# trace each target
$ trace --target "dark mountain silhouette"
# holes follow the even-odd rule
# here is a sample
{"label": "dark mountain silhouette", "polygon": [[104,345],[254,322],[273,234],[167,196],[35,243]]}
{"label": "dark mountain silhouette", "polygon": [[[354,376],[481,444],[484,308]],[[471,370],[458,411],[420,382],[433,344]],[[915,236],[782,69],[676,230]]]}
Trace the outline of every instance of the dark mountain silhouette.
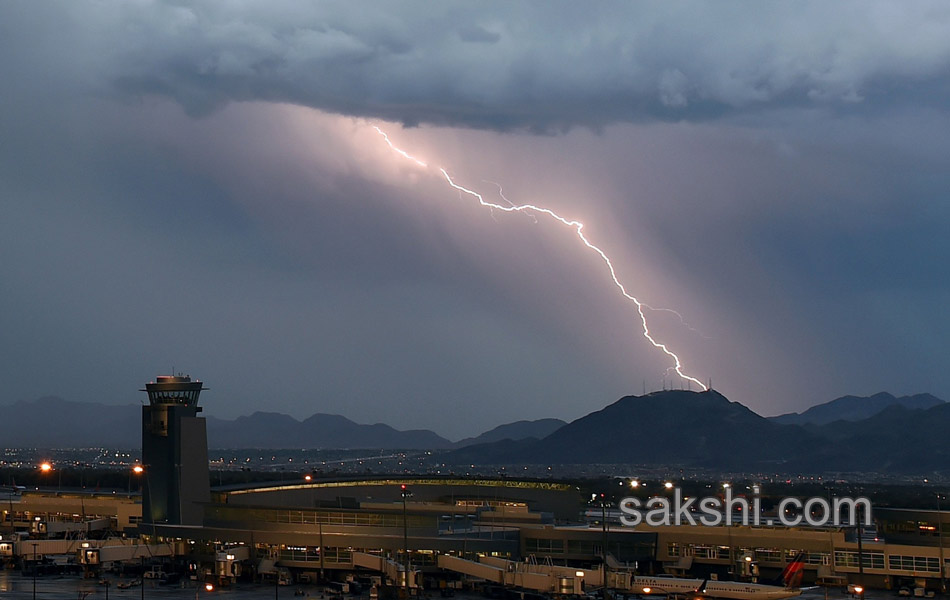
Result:
{"label": "dark mountain silhouette", "polygon": [[476,437],[466,438],[458,442],[454,445],[459,448],[473,445],[499,441],[507,439],[516,441],[531,438],[542,439],[568,423],[559,419],[547,418],[535,420],[523,420],[498,426]]}
{"label": "dark mountain silhouette", "polygon": [[117,406],[90,402],[73,402],[51,395],[30,401],[21,401],[0,408],[0,447],[68,448],[107,446],[121,448],[141,447],[141,407],[133,404]]}
{"label": "dark mountain silhouette", "polygon": [[209,446],[216,448],[245,448],[250,447],[273,448],[368,448],[441,449],[452,447],[452,442],[428,430],[416,430],[400,431],[383,424],[362,425],[356,423],[340,415],[326,414],[315,414],[301,422],[284,414],[256,412],[249,416],[240,417],[232,421],[209,419]]}
{"label": "dark mountain silhouette", "polygon": [[812,427],[811,431],[827,439],[825,456],[821,464],[826,470],[877,472],[911,474],[931,474],[950,471],[950,438],[946,435],[950,428],[950,404],[942,402],[928,409],[909,409],[899,405],[892,405],[869,418],[856,422],[841,420],[818,427]]}
{"label": "dark mountain silhouette", "polygon": [[859,421],[874,416],[889,407],[896,405],[911,409],[927,409],[940,404],[944,404],[944,401],[930,394],[918,394],[910,396],[896,397],[886,392],[882,392],[869,397],[844,396],[823,404],[816,405],[801,413],[789,413],[769,418],[774,422],[782,424],[792,424],[803,425],[807,424],[824,425],[840,420],[849,421]]}
{"label": "dark mountain silhouette", "polygon": [[469,445],[449,453],[446,459],[448,464],[460,466],[488,464],[531,464],[535,462],[523,460],[526,452],[532,450],[539,440],[533,437],[519,440],[504,439],[496,442]]}
{"label": "dark mountain silhouette", "polygon": [[774,467],[802,454],[816,441],[816,437],[801,428],[776,424],[758,415],[739,403],[731,402],[717,392],[664,391],[640,396],[629,396],[564,426],[525,451],[526,456],[543,463],[653,463],[729,469],[741,466],[754,465]]}
{"label": "dark mountain silhouette", "polygon": [[862,421],[841,420],[823,425],[783,425],[763,417],[715,392],[666,391],[640,396],[625,397],[607,407],[574,421],[541,440],[506,441],[471,446],[448,453],[445,458],[447,464],[636,464],[741,471],[803,472],[807,473],[852,472],[915,475],[950,473],[950,438],[944,433],[950,430],[950,404],[942,402],[927,409],[909,409],[897,403]]}
{"label": "dark mountain silhouette", "polygon": [[[263,448],[371,448],[440,449],[452,447],[451,442],[428,430],[399,431],[385,424],[361,425],[339,415],[316,414],[301,422],[287,415],[269,412],[258,412],[232,420],[207,417],[209,447],[214,448],[258,447]],[[30,401],[21,401],[0,408],[0,446],[56,448],[99,447],[136,448],[141,446],[141,405],[109,405],[98,403],[69,401],[50,396]]]}
{"label": "dark mountain silhouette", "polygon": [[[602,409],[564,425],[553,418],[502,425],[443,455],[448,465],[636,464],[731,471],[804,473],[853,472],[911,475],[950,474],[950,405],[924,394],[894,401],[870,417],[859,420],[840,419],[823,424],[784,424],[763,417],[715,392],[667,391],[623,398]],[[361,425],[340,415],[316,414],[302,421],[280,413],[261,412],[231,420],[208,417],[209,445],[213,448],[282,448],[449,449],[454,444],[428,430],[399,431],[385,424]],[[140,447],[141,406],[72,402],[53,396],[0,407],[0,445],[7,447],[69,448],[74,447]],[[886,401],[894,396],[878,394],[873,402]],[[840,407],[855,401],[841,398]]]}

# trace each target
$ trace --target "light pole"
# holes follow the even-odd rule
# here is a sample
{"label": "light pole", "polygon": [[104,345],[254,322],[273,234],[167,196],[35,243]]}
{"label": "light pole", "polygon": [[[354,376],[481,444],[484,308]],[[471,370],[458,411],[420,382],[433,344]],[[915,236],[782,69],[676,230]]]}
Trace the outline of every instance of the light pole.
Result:
{"label": "light pole", "polygon": [[[45,461],[38,466],[42,475],[48,474],[53,468],[50,462]],[[49,482],[44,481],[45,484]]]}
{"label": "light pole", "polygon": [[275,557],[274,564],[275,588],[275,600],[279,598],[280,572],[278,566],[279,561],[280,563],[280,548],[278,545],[274,557]]}
{"label": "light pole", "polygon": [[[45,474],[50,472],[54,470],[53,465],[48,461],[44,461],[39,467],[41,472]],[[57,468],[58,482],[58,490],[61,490],[62,473],[61,469]]]}
{"label": "light pole", "polygon": [[320,579],[321,583],[325,580],[324,561],[324,556],[325,550],[323,534],[322,527],[322,520],[318,521],[319,532],[320,554],[319,553],[320,563]]}
{"label": "light pole", "polygon": [[131,497],[131,481],[133,473],[137,476],[139,476],[144,472],[144,468],[142,465],[136,464],[129,470],[128,477],[128,482],[127,495]]}
{"label": "light pole", "polygon": [[859,575],[859,584],[860,590],[858,593],[859,599],[864,600],[864,572],[863,549],[863,527],[861,523],[861,514],[860,505],[857,505],[855,511],[857,518],[857,524],[856,528],[857,534],[858,559]]}
{"label": "light pole", "polygon": [[939,544],[940,577],[941,585],[941,592],[946,593],[947,589],[946,585],[945,570],[944,547],[942,529],[942,522],[941,507],[940,503],[941,497],[940,493],[936,493],[937,511],[937,528]]}
{"label": "light pole", "polygon": [[311,508],[315,508],[314,490],[312,486],[310,485],[313,479],[312,474],[309,473],[304,475],[304,479],[310,489],[309,498],[310,501],[309,506]]}
{"label": "light pole", "polygon": [[32,571],[33,579],[32,583],[33,587],[33,600],[37,599],[36,598],[36,581],[37,559],[37,553],[36,549],[38,545],[36,542],[32,543],[33,551],[33,567]]}
{"label": "light pole", "polygon": [[408,598],[409,576],[410,564],[408,540],[407,509],[407,499],[411,494],[404,483],[401,486],[401,492],[403,508],[404,550],[404,587],[406,591],[406,595]]}
{"label": "light pole", "polygon": [[604,598],[607,599],[607,556],[608,552],[607,548],[608,540],[606,511],[607,501],[604,493],[601,493],[602,523],[603,538],[602,545],[602,572],[604,591]]}

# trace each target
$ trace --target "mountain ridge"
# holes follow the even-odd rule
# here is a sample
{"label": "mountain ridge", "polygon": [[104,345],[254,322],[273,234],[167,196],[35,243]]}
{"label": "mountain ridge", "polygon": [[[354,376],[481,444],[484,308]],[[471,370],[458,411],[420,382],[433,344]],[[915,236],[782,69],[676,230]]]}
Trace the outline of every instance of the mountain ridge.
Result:
{"label": "mountain ridge", "polygon": [[857,421],[872,417],[890,406],[899,405],[908,408],[927,409],[945,402],[929,393],[923,393],[898,397],[886,392],[881,392],[868,397],[862,397],[849,395],[840,397],[824,403],[813,406],[800,413],[786,413],[768,418],[778,423],[805,425],[805,424],[824,425],[840,420],[849,421]]}
{"label": "mountain ridge", "polygon": [[827,473],[855,472],[908,475],[950,473],[950,439],[943,433],[950,428],[950,404],[942,402],[926,409],[892,405],[862,421],[837,420],[825,425],[779,424],[716,392],[665,391],[639,396],[628,396],[572,422],[543,439],[502,444],[494,442],[450,452],[443,458],[448,463],[485,465],[546,464],[584,464],[647,465],[767,473]]}
{"label": "mountain ridge", "polygon": [[[398,430],[384,423],[362,424],[338,414],[316,413],[302,420],[275,411],[257,411],[228,420],[206,414],[209,448],[224,449],[240,447],[363,449],[388,448],[441,450],[492,441],[507,437],[519,440],[547,433],[566,423],[558,419],[523,420],[500,425],[477,436],[453,442],[427,429]],[[90,447],[107,446],[133,448],[141,445],[141,404],[110,405],[98,402],[74,401],[55,396],[44,396],[31,400],[22,400],[0,407],[4,418],[0,420],[0,439],[6,447]],[[33,425],[37,415],[42,415],[42,426]]]}
{"label": "mountain ridge", "polygon": [[[898,398],[884,392],[865,399],[875,414],[860,420],[839,419],[826,423],[787,424],[761,415],[715,391],[693,392],[679,390],[624,397],[568,424],[553,418],[509,423],[454,443],[428,430],[398,430],[383,423],[359,424],[341,415],[317,413],[301,421],[283,413],[260,411],[230,420],[207,416],[209,445],[213,449],[245,447],[315,449],[407,449],[444,450],[446,464],[644,464],[755,472],[868,472],[918,474],[950,471],[950,439],[943,433],[950,429],[950,405],[927,393]],[[139,447],[141,425],[140,404],[110,405],[94,402],[75,402],[51,396],[0,407],[0,438],[7,447]],[[861,404],[862,399],[848,395],[839,405]]]}
{"label": "mountain ridge", "polygon": [[[258,411],[229,420],[206,415],[209,447],[215,449],[242,447],[281,448],[355,448],[443,449],[452,447],[452,442],[428,430],[411,430],[401,431],[384,424],[362,425],[343,416],[317,413],[301,421],[283,413]],[[0,420],[0,439],[5,447],[32,447],[55,448],[86,447],[114,447],[135,448],[141,445],[141,404],[111,405],[95,402],[70,401],[56,396],[45,396],[32,400],[22,400],[0,407],[4,418]],[[41,414],[42,424],[34,424]]]}
{"label": "mountain ridge", "polygon": [[[642,396],[626,396],[600,410],[575,420],[537,443],[532,449],[527,450],[527,456],[552,462],[564,462],[568,459],[584,462],[653,462],[727,468],[745,463],[741,458],[749,443],[759,443],[764,447],[756,455],[763,464],[782,462],[782,454],[767,450],[777,443],[784,448],[803,449],[813,442],[811,434],[799,428],[791,429],[771,422],[739,403],[730,401],[718,392],[710,390],[703,392],[672,391],[656,392]],[[709,427],[712,421],[717,423],[717,427]]]}
{"label": "mountain ridge", "polygon": [[462,439],[455,443],[456,448],[499,441],[506,439],[517,441],[528,438],[541,439],[553,433],[568,423],[562,420],[554,418],[545,418],[534,420],[521,420],[500,425],[477,436]]}

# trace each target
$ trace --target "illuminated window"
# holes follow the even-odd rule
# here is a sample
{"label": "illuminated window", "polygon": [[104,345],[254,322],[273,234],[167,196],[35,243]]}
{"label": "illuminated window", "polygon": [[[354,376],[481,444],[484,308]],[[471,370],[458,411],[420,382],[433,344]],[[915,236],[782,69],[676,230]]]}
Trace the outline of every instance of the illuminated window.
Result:
{"label": "illuminated window", "polygon": [[939,558],[933,557],[891,555],[888,559],[889,568],[893,570],[901,570],[917,572],[930,572],[939,573]]}
{"label": "illuminated window", "polygon": [[[839,567],[847,567],[858,568],[859,564],[859,553],[855,551],[835,550],[834,555],[835,565]],[[863,552],[863,568],[884,569],[884,554],[881,552]]]}
{"label": "illuminated window", "polygon": [[775,548],[757,548],[754,552],[757,560],[761,562],[774,562],[779,563],[783,562],[783,554],[782,550]]}

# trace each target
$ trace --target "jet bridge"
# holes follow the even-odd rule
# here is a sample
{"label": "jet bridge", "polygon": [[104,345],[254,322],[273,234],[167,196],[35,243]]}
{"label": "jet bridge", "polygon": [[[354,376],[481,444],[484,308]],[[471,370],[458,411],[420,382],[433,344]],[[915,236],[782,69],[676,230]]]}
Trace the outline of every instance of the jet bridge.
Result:
{"label": "jet bridge", "polygon": [[404,565],[398,563],[386,557],[360,552],[352,552],[352,561],[354,566],[363,568],[382,573],[395,585],[400,587],[406,585],[411,588],[421,587],[421,575],[419,571],[410,570],[408,574],[408,584],[406,580]]}
{"label": "jet bridge", "polygon": [[484,556],[477,562],[447,555],[439,555],[438,566],[444,569],[477,578],[506,587],[560,595],[583,595],[585,585],[599,587],[602,583],[601,571],[596,570],[582,569],[518,562]]}

